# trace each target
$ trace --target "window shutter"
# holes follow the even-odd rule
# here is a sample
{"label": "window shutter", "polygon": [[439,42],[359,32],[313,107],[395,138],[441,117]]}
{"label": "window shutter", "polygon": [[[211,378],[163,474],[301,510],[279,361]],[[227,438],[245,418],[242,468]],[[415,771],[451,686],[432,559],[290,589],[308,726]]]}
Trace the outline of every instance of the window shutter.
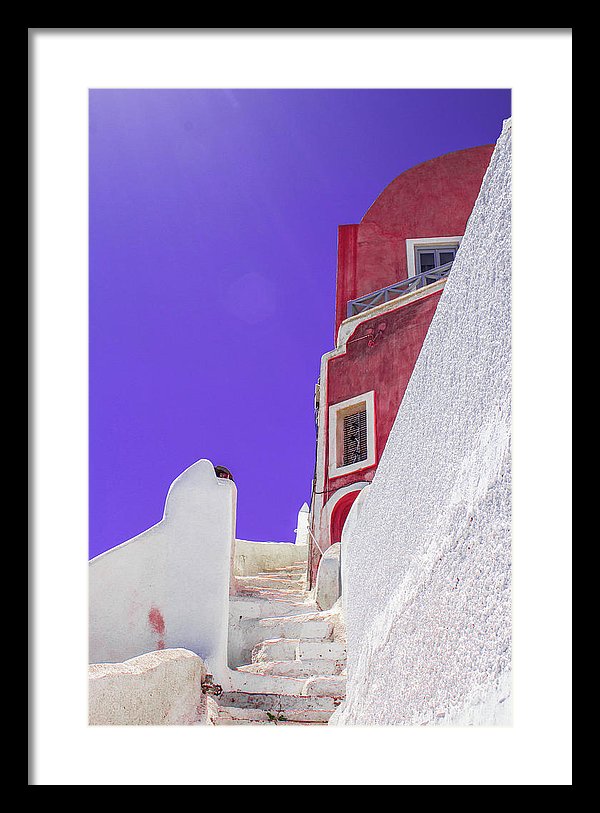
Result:
{"label": "window shutter", "polygon": [[366,459],[368,455],[367,444],[367,433],[366,410],[344,417],[344,452],[343,465],[349,465]]}

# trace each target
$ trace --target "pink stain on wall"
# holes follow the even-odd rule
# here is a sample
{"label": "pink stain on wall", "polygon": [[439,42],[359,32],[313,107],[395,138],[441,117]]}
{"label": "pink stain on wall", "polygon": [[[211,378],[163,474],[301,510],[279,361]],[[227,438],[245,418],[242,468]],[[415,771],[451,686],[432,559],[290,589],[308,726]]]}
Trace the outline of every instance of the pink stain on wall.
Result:
{"label": "pink stain on wall", "polygon": [[[165,628],[165,624],[164,619],[159,609],[153,606],[148,613],[148,619],[151,626],[155,633],[161,636],[164,634]],[[163,643],[163,649],[164,647],[164,641]]]}

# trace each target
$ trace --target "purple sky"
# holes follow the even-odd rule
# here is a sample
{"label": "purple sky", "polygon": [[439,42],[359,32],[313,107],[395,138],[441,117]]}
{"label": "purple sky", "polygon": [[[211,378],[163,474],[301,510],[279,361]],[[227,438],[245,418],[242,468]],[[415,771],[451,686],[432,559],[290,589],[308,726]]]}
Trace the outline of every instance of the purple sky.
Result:
{"label": "purple sky", "polygon": [[495,142],[510,111],[510,90],[96,90],[90,92],[90,552],[92,557],[138,534],[160,520],[171,480],[203,456],[232,470],[238,489],[237,536],[253,540],[293,541],[298,508],[310,498],[315,448],[313,396],[321,355],[333,348],[337,224],[358,223],[380,192],[401,172],[423,161],[454,150]]}

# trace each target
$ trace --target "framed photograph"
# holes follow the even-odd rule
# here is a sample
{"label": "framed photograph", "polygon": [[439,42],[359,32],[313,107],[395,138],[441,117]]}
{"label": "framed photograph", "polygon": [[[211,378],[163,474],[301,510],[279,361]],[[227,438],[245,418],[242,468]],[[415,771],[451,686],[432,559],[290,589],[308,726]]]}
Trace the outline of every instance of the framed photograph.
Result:
{"label": "framed photograph", "polygon": [[[571,29],[30,29],[32,168],[34,522],[32,572],[34,628],[31,784],[268,784],[392,784],[571,784],[569,697],[557,701],[553,686],[570,686],[569,590],[554,594],[555,570],[570,571],[570,325],[565,314],[570,261]],[[559,234],[553,266],[534,274],[533,233]],[[307,736],[318,751],[332,754],[309,775],[298,770],[291,755]],[[239,736],[261,739],[232,774],[227,755]],[[564,649],[557,675],[547,676],[539,654],[550,646]],[[549,390],[559,360],[566,380],[561,395]],[[559,329],[554,277],[562,279]],[[166,757],[148,769],[157,747]]]}

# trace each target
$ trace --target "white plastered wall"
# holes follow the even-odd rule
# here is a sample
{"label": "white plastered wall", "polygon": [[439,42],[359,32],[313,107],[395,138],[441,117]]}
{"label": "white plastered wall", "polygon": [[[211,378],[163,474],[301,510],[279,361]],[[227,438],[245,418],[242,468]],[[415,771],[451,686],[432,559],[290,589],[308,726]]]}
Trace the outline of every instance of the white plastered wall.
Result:
{"label": "white plastered wall", "polygon": [[167,648],[185,648],[200,656],[216,679],[228,684],[227,651],[228,608],[231,565],[235,535],[236,489],[233,481],[216,477],[212,462],[202,459],[186,469],[172,484],[168,493],[162,520],[148,530],[91,560],[89,567],[89,659],[91,663],[124,661],[144,653]]}
{"label": "white plastered wall", "polygon": [[511,447],[511,132],[510,121],[504,125],[454,263],[372,483],[350,513],[343,539],[342,580],[348,643],[347,703],[332,717],[331,724],[415,725],[442,724],[509,724],[511,720]]}

